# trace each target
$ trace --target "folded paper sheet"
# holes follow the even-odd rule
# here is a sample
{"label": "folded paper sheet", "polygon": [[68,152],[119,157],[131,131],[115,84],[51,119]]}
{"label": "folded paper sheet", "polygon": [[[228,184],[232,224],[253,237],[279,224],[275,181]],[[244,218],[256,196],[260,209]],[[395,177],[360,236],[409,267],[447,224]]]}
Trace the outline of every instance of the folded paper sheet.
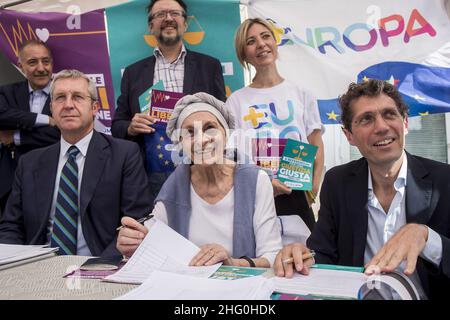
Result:
{"label": "folded paper sheet", "polygon": [[210,266],[194,267],[188,265],[192,258],[199,252],[200,248],[157,219],[153,219],[154,223],[150,228],[149,232],[133,255],[125,265],[117,272],[105,278],[104,280],[113,282],[139,284],[143,283],[151,274],[154,270],[160,270],[179,274],[183,274],[206,278],[210,276],[220,267],[221,263]]}
{"label": "folded paper sheet", "polygon": [[58,249],[59,248],[49,248],[44,245],[18,245],[0,244],[0,270],[3,269],[34,261],[53,256]]}
{"label": "folded paper sheet", "polygon": [[229,280],[207,279],[159,271],[154,271],[148,279],[139,287],[118,298],[122,300],[269,300],[274,288],[272,279],[268,279],[262,276],[257,276],[234,280]]}
{"label": "folded paper sheet", "polygon": [[367,282],[367,276],[363,273],[348,271],[336,270],[318,269],[312,268],[309,275],[305,276],[297,273],[291,279],[276,277],[274,278],[275,284],[275,291],[277,292],[291,294],[311,294],[347,298],[357,298],[359,289]]}

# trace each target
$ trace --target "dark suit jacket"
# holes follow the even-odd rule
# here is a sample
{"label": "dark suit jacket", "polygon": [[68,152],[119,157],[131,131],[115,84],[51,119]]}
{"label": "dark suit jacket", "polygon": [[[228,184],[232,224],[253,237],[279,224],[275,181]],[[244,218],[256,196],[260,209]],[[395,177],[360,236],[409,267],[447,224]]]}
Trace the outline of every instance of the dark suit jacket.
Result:
{"label": "dark suit jacket", "polygon": [[[12,153],[8,146],[0,145],[0,199],[7,196],[11,189],[12,182],[14,178],[14,174],[17,164],[15,159],[13,159]],[[2,213],[1,210],[3,209],[0,203],[0,217]]]}
{"label": "dark suit jacket", "polygon": [[[320,198],[321,204],[318,221],[307,243],[308,247],[316,251],[315,262],[354,266],[363,266],[368,224],[368,165],[365,158],[332,168],[327,172],[322,187]],[[438,295],[450,286],[450,169],[450,165],[411,155],[407,153],[408,164],[406,194],[406,217],[407,223],[414,223],[425,224],[442,236],[443,254],[440,266],[437,268],[419,256],[417,270],[425,292],[429,298],[444,298]]]}
{"label": "dark suit jacket", "polygon": [[[127,129],[134,114],[140,113],[139,100],[139,96],[147,89],[153,85],[154,70],[156,58],[152,55],[129,66],[124,71],[121,83],[121,94],[117,101],[117,107],[112,124],[112,135],[119,138],[128,139],[133,139],[127,135]],[[188,50],[185,57],[184,85],[182,93],[191,94],[199,92],[206,92],[223,101],[226,100],[222,68],[220,63],[216,58]],[[135,139],[143,149],[143,141],[142,136]]]}
{"label": "dark suit jacket", "polygon": [[[137,218],[144,216],[152,206],[149,199],[146,174],[144,170],[138,147],[135,143],[107,136],[94,131],[93,136],[89,145],[84,166],[82,182],[80,189],[80,212],[83,234],[92,255],[97,256],[105,256],[119,254],[116,248],[117,233],[116,229],[120,224],[121,218],[125,215]],[[35,150],[28,153],[21,158],[17,169],[12,191],[7,203],[5,213],[0,223],[0,242],[14,244],[47,244],[47,237],[49,217],[52,202],[60,149],[60,142],[48,147]]]}
{"label": "dark suit jacket", "polygon": [[[0,87],[0,130],[20,130],[21,145],[14,148],[14,158],[12,160],[11,149],[4,147],[0,150],[0,175],[3,179],[0,179],[0,198],[11,189],[13,173],[20,156],[31,150],[50,145],[58,141],[60,137],[59,130],[55,127],[47,126],[33,127],[37,116],[36,113],[30,112],[29,99],[28,80]],[[50,98],[48,98],[41,113],[47,115],[51,115],[50,108]]]}

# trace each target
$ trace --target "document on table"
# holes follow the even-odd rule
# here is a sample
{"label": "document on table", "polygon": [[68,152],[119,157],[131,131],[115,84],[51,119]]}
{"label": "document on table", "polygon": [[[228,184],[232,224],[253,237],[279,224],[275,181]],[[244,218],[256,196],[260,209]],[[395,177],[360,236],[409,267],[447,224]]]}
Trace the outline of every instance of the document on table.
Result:
{"label": "document on table", "polygon": [[220,267],[222,263],[209,266],[194,267],[188,265],[192,258],[199,252],[200,248],[157,219],[153,218],[154,222],[145,238],[138,248],[126,264],[117,272],[105,278],[104,281],[124,283],[139,284],[143,283],[151,274],[154,270],[161,270],[174,273],[206,278],[210,276]]}
{"label": "document on table", "polygon": [[307,276],[295,273],[292,279],[277,277],[274,278],[275,284],[275,291],[280,293],[297,294],[304,295],[311,294],[329,296],[351,298],[357,298],[359,289],[366,283],[367,276],[364,273],[338,270],[316,269],[312,268],[309,275]]}
{"label": "document on table", "polygon": [[0,244],[0,269],[4,269],[21,264],[30,262],[49,257],[54,255],[58,248],[49,248],[44,245],[20,245]]}
{"label": "document on table", "polygon": [[274,288],[273,283],[273,279],[269,279],[262,276],[257,276],[234,280],[207,279],[159,271],[154,271],[143,284],[118,298],[120,300],[269,300]]}

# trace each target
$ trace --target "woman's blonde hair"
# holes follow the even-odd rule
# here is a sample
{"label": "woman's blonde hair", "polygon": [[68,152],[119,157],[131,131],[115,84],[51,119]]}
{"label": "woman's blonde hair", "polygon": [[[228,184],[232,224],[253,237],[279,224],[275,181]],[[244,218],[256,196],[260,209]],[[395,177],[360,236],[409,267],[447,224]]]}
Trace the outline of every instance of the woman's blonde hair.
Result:
{"label": "woman's blonde hair", "polygon": [[249,18],[242,22],[236,32],[235,37],[235,44],[236,54],[239,61],[244,68],[249,68],[248,64],[245,60],[245,51],[247,36],[248,31],[252,25],[256,24],[256,23],[261,25],[268,29],[274,39],[276,39],[273,31],[272,26],[268,21],[260,18]]}

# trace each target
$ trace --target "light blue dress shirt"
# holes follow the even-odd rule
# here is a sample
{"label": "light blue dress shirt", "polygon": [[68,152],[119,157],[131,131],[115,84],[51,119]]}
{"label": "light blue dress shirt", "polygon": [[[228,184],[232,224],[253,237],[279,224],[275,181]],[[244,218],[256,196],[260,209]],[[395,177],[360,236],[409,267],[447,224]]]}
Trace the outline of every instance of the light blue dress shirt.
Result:
{"label": "light blue dress shirt", "polygon": [[[45,105],[45,103],[50,93],[50,86],[51,82],[49,82],[45,88],[38,90],[33,90],[29,83],[28,84],[29,94],[30,92],[29,100],[30,112],[36,113],[37,115],[34,126],[37,127],[42,126],[49,125],[49,116],[41,113]],[[14,131],[14,145],[20,145],[21,143],[20,134],[20,130]]]}

